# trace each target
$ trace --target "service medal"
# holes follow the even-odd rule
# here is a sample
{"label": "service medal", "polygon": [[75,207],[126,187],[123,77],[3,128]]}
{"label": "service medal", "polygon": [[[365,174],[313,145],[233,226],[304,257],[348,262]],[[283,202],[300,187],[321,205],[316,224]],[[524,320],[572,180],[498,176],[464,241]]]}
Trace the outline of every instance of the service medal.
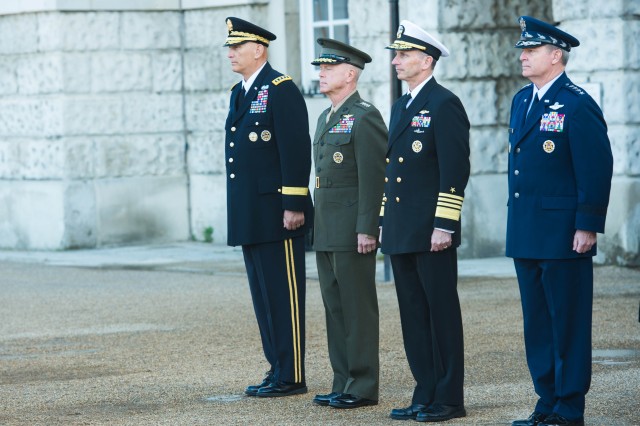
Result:
{"label": "service medal", "polygon": [[342,163],[344,158],[342,153],[340,152],[335,152],[333,155],[333,159],[335,163],[339,164]]}
{"label": "service medal", "polygon": [[253,142],[257,141],[258,137],[257,133],[255,132],[251,132],[249,135],[249,139],[252,143]]}
{"label": "service medal", "polygon": [[421,151],[423,147],[422,143],[418,140],[417,140],[412,143],[412,150],[416,153],[422,152]]}
{"label": "service medal", "polygon": [[554,142],[550,140],[546,140],[543,144],[543,149],[545,152],[550,154],[551,153],[555,150],[555,146]]}
{"label": "service medal", "polygon": [[261,132],[261,139],[266,142],[268,142],[271,138],[271,133],[267,130],[263,130],[265,131]]}

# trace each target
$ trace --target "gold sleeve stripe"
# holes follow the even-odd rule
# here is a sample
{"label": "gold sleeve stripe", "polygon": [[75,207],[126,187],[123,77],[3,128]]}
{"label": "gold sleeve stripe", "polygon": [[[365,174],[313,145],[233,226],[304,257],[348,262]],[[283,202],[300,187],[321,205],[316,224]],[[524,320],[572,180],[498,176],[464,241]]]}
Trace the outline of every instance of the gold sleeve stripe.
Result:
{"label": "gold sleeve stripe", "polygon": [[459,196],[447,193],[441,193],[443,192],[439,193],[439,198],[448,198],[452,200],[459,200],[461,203],[464,199],[464,197]]}
{"label": "gold sleeve stripe", "polygon": [[451,219],[449,220],[459,221],[461,213],[460,210],[453,209],[445,207],[439,206],[436,209],[436,211],[435,216],[440,218]]}
{"label": "gold sleeve stripe", "polygon": [[440,200],[437,202],[437,206],[440,206],[454,209],[461,210],[461,204],[444,202],[445,201]]}
{"label": "gold sleeve stripe", "polygon": [[293,195],[306,196],[309,192],[309,191],[308,187],[289,187],[283,186],[282,189],[282,194],[285,195]]}
{"label": "gold sleeve stripe", "polygon": [[462,205],[462,201],[455,200],[449,199],[443,197],[439,197],[438,199],[438,203],[446,203],[457,206],[461,207]]}

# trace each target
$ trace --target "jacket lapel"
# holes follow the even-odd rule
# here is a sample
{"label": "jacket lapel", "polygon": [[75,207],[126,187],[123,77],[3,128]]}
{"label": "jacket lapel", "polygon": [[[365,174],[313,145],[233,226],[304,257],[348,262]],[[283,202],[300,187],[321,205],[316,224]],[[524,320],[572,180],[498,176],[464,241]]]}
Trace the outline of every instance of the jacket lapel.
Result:
{"label": "jacket lapel", "polygon": [[518,143],[539,123],[542,116],[550,105],[550,101],[555,98],[560,88],[569,82],[568,78],[564,72],[547,91],[543,97],[532,109],[527,116],[527,108],[531,99],[525,104],[527,107],[522,108],[519,113],[521,117],[520,120],[524,123],[519,134]]}
{"label": "jacket lapel", "polygon": [[[343,115],[345,111],[348,113],[356,102],[361,101],[361,99],[357,91],[350,96],[340,108],[338,111],[337,111],[330,117],[329,122],[326,123],[322,129],[321,133],[317,134],[317,138],[320,138],[333,127],[338,124]],[[327,114],[330,110],[329,108],[326,112]],[[326,114],[324,116],[326,119]]]}
{"label": "jacket lapel", "polygon": [[405,110],[396,100],[395,109],[395,121],[390,130],[389,148],[400,135],[411,123],[412,118],[422,109],[426,106],[429,94],[436,87],[437,83],[433,76],[429,81],[420,91],[417,96]]}
{"label": "jacket lapel", "polygon": [[[253,83],[252,87],[249,88],[248,92],[240,102],[241,102],[233,117],[233,123],[237,122],[240,118],[244,116],[252,101],[256,99],[259,89],[263,85],[267,75],[271,72],[272,69],[268,61]],[[234,94],[232,101],[233,101],[232,105],[235,105],[235,99],[241,92],[242,84],[237,84],[233,92]]]}

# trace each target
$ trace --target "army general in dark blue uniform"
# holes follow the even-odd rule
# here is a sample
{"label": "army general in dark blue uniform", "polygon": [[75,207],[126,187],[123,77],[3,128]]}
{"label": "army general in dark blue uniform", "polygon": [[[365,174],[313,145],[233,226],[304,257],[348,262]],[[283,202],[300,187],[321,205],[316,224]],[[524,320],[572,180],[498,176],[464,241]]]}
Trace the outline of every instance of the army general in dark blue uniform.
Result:
{"label": "army general in dark blue uniform", "polygon": [[398,420],[410,419],[433,422],[466,416],[463,399],[464,359],[462,321],[457,289],[457,249],[461,241],[461,211],[470,170],[469,130],[470,124],[463,105],[457,96],[436,82],[433,72],[437,59],[450,55],[448,49],[428,33],[409,21],[402,21],[395,42],[387,48],[395,50],[394,65],[399,79],[407,82],[410,90],[392,106],[389,134],[382,234],[382,251],[390,256],[394,275],[406,355],[416,383],[411,406],[392,410],[391,417]]}
{"label": "army general in dark blue uniform", "polygon": [[528,419],[514,421],[512,425],[584,425],[585,395],[591,380],[591,344],[593,281],[592,256],[596,255],[596,234],[604,231],[612,174],[612,155],[605,121],[599,107],[585,91],[571,82],[564,71],[571,48],[580,45],[577,39],[551,25],[530,17],[520,17],[522,33],[516,47],[522,49],[520,56],[522,75],[532,81],[517,93],[512,101],[509,134],[509,165],[508,172],[509,192],[506,255],[514,259],[522,301],[526,355],[535,390],[539,397],[536,407]]}
{"label": "army general in dark blue uniform", "polygon": [[306,106],[303,97],[290,77],[273,70],[267,61],[267,46],[277,37],[268,31],[246,21],[232,17],[227,19],[228,35],[225,45],[229,47],[228,55],[233,71],[242,75],[243,80],[232,88],[228,115],[225,127],[225,156],[227,185],[228,245],[242,247],[255,312],[265,355],[270,368],[262,383],[248,387],[244,393],[251,396],[266,397],[285,396],[306,392],[304,361],[305,339],[305,269],[304,236],[311,223],[312,208],[308,185],[311,161],[311,147]]}

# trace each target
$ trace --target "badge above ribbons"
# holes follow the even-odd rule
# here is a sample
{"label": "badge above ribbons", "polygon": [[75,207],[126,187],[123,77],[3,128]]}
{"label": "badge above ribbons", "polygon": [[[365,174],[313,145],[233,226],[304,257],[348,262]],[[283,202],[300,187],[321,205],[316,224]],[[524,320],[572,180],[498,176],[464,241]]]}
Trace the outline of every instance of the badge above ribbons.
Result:
{"label": "badge above ribbons", "polygon": [[329,131],[329,133],[351,133],[355,118],[352,114],[346,114],[341,116],[339,123],[332,127]]}

